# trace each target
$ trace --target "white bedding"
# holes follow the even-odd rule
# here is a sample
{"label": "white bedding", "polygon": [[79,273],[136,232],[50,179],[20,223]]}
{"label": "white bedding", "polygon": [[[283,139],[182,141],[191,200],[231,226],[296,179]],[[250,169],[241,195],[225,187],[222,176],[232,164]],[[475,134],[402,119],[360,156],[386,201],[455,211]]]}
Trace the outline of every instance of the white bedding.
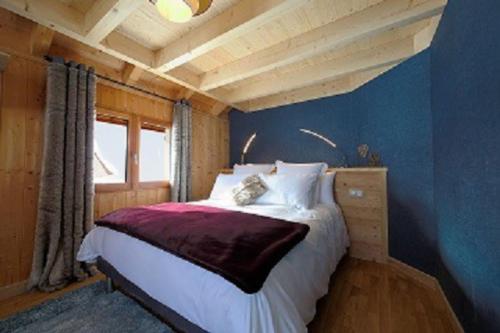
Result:
{"label": "white bedding", "polygon": [[307,223],[311,228],[305,239],[287,254],[273,269],[259,292],[252,294],[247,294],[220,276],[142,241],[104,227],[96,227],[85,238],[78,254],[78,260],[90,262],[101,256],[111,264],[124,276],[153,298],[174,310],[193,323],[210,332],[307,332],[306,325],[314,318],[316,301],[327,293],[330,277],[349,244],[346,227],[339,208],[332,205],[318,205],[312,210],[300,212],[286,206],[266,205],[253,205],[240,207],[213,200],[195,202],[191,204],[208,205],[284,219],[293,222]]}

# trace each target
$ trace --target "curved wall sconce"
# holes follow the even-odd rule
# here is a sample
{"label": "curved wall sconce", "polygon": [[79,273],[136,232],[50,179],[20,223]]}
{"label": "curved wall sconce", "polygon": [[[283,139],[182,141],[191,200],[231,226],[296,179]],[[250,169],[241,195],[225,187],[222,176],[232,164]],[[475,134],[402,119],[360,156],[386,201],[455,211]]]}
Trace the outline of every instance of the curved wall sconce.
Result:
{"label": "curved wall sconce", "polygon": [[348,166],[347,161],[347,155],[341,150],[340,150],[334,142],[322,135],[318,133],[308,129],[302,129],[304,128],[300,129],[299,130],[304,133],[312,136],[322,141],[338,151],[342,154],[343,160],[341,166],[342,167],[346,167]]}
{"label": "curved wall sconce", "polygon": [[240,162],[242,165],[246,163],[245,162],[246,155],[248,151],[255,139],[257,135],[256,132],[252,134],[246,142],[242,151],[241,156],[241,160]]}

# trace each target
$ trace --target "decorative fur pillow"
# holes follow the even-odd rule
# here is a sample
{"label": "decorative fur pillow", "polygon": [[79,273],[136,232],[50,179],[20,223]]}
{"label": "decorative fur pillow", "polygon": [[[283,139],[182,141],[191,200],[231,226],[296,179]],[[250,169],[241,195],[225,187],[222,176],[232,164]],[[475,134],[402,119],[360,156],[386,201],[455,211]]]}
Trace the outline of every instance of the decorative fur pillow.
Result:
{"label": "decorative fur pillow", "polygon": [[248,205],[253,203],[262,195],[268,190],[258,175],[252,175],[244,179],[237,185],[232,189],[233,198],[238,206],[243,206]]}

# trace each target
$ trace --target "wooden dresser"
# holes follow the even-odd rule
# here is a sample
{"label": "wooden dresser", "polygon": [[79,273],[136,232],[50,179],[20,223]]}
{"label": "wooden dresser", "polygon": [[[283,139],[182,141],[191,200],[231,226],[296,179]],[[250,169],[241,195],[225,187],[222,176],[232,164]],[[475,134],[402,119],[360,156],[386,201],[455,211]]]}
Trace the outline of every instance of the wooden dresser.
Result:
{"label": "wooden dresser", "polygon": [[335,197],[342,210],[349,232],[351,243],[350,254],[352,257],[380,262],[386,262],[388,257],[388,220],[387,197],[387,168],[341,168],[339,169],[329,169],[337,172],[335,184]]}

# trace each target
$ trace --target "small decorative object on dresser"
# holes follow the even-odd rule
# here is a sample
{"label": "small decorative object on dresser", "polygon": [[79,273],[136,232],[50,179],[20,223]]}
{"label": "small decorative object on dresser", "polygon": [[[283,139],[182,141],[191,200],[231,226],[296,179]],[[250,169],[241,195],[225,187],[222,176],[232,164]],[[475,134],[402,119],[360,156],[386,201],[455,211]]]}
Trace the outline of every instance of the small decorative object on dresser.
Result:
{"label": "small decorative object on dresser", "polygon": [[372,152],[372,153],[368,152],[371,150],[367,144],[361,144],[357,146],[357,150],[358,154],[361,159],[360,165],[365,165],[371,167],[378,167],[382,166],[380,154]]}
{"label": "small decorative object on dresser", "polygon": [[379,167],[382,165],[380,155],[379,153],[371,153],[369,157],[368,164],[369,167]]}
{"label": "small decorative object on dresser", "polygon": [[357,148],[358,154],[361,158],[365,159],[367,157],[369,150],[369,146],[366,144],[360,144]]}

